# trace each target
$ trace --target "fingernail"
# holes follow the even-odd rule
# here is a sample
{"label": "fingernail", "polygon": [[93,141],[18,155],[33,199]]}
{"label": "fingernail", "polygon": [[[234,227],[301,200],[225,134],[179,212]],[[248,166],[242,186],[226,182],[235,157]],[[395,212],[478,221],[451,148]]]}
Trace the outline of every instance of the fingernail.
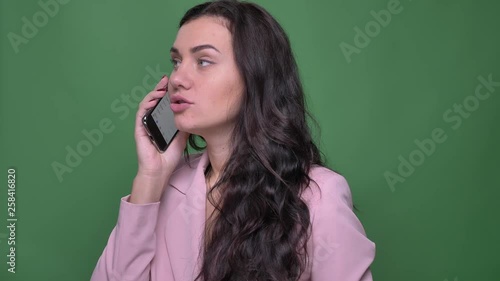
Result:
{"label": "fingernail", "polygon": [[166,76],[167,75],[163,75],[161,79],[165,78]]}

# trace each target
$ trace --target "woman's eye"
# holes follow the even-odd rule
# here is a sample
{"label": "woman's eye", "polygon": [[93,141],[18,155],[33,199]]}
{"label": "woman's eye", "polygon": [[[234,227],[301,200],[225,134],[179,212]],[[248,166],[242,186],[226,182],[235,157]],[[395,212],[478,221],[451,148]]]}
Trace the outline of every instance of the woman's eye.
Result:
{"label": "woman's eye", "polygon": [[178,66],[176,65],[177,61],[178,60],[173,59],[170,59],[170,61],[173,65],[174,67]]}
{"label": "woman's eye", "polygon": [[[206,60],[199,60],[198,63],[202,66],[209,66],[207,65],[211,64],[211,62]],[[178,67],[178,63],[181,63],[178,60],[174,59],[170,59],[170,61],[174,67],[174,68]],[[205,63],[205,65],[202,64]]]}
{"label": "woman's eye", "polygon": [[211,64],[211,62],[204,60],[199,60],[200,63],[207,62],[205,63]]}

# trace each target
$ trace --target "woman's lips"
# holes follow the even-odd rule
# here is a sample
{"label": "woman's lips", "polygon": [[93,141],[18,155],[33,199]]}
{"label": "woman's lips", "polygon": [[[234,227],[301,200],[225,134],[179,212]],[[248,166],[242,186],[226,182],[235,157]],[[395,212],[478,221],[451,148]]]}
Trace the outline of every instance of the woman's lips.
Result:
{"label": "woman's lips", "polygon": [[192,103],[181,96],[177,94],[175,94],[170,97],[170,106],[172,110],[174,113],[178,113],[183,111],[189,107]]}
{"label": "woman's lips", "polygon": [[192,105],[189,103],[171,103],[170,106],[171,110],[175,113],[179,113],[185,110]]}

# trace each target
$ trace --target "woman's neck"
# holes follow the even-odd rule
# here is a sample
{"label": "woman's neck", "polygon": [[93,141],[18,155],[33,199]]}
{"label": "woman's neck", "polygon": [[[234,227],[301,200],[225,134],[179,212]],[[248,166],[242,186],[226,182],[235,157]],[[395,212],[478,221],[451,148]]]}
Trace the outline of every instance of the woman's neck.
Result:
{"label": "woman's neck", "polygon": [[221,134],[209,136],[203,136],[206,143],[206,149],[208,156],[209,164],[209,168],[210,182],[215,183],[218,179],[222,170],[223,170],[225,164],[229,158],[231,150],[230,147],[230,134],[226,132],[225,134]]}

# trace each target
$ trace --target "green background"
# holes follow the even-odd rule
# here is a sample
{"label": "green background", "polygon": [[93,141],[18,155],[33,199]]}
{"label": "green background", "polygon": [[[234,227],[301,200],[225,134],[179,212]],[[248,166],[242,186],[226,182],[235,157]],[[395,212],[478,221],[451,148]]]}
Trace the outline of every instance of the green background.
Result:
{"label": "green background", "polygon": [[[272,13],[287,31],[300,68],[309,107],[321,125],[321,133],[317,138],[330,166],[344,174],[350,185],[360,218],[370,239],[376,243],[376,257],[371,269],[375,280],[397,281],[496,280],[500,261],[498,203],[500,192],[499,167],[500,145],[500,86],[464,117],[453,111],[449,116],[462,121],[459,127],[442,116],[449,110],[465,101],[471,109],[479,76],[500,81],[498,1],[400,1],[400,12],[391,16],[391,21],[370,39],[369,44],[347,58],[340,49],[341,42],[355,46],[356,26],[362,30],[375,19],[370,12],[386,9],[390,1],[274,1],[257,1]],[[136,107],[129,107],[130,113],[121,115],[110,108],[113,103],[122,105],[121,96],[130,94],[148,73],[147,67],[169,74],[171,70],[168,51],[175,39],[178,22],[187,9],[202,1],[174,1],[74,0],[58,6],[59,11],[37,30],[36,34],[16,49],[9,39],[10,32],[22,36],[23,16],[33,24],[33,15],[43,10],[37,1],[0,1],[1,58],[0,65],[0,165],[3,181],[0,193],[0,280],[88,280],[116,222],[120,198],[129,193],[137,167],[133,128]],[[65,173],[60,181],[51,166],[53,162],[65,163],[67,145],[73,149],[86,138],[81,131],[99,129],[99,122],[106,118],[111,120],[114,130],[103,137],[70,173]],[[16,211],[16,274],[7,273],[7,168],[16,168]],[[414,172],[391,187],[383,174],[389,172],[397,176],[401,157],[408,160],[411,155],[422,162],[414,166]],[[435,144],[435,150],[419,160],[416,140],[430,139],[435,128],[441,128],[447,136],[444,142]]]}

